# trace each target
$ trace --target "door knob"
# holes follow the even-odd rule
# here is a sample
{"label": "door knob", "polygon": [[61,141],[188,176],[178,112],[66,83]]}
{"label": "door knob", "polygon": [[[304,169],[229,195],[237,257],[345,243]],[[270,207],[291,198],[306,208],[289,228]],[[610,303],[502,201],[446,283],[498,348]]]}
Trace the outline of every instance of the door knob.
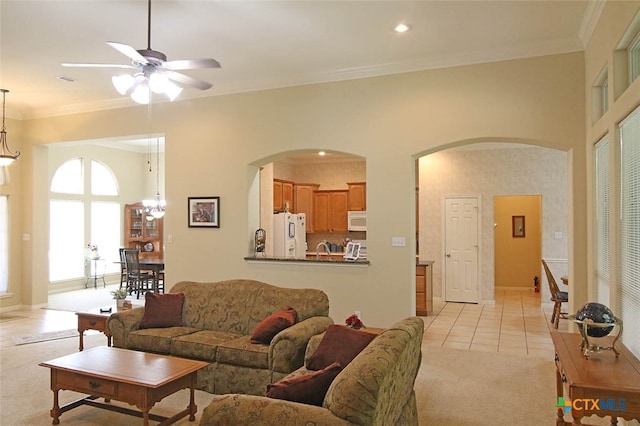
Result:
{"label": "door knob", "polygon": [[446,254],[446,257],[450,258],[451,256],[451,254]]}

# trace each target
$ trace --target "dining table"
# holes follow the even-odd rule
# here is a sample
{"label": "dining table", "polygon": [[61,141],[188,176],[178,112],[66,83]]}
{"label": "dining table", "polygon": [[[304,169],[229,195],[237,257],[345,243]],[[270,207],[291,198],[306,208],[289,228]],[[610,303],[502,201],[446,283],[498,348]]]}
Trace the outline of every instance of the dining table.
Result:
{"label": "dining table", "polygon": [[164,271],[165,267],[164,259],[158,258],[149,258],[147,259],[143,258],[139,258],[140,270],[151,271],[153,276],[153,284],[154,292],[158,292],[159,286],[160,274]]}
{"label": "dining table", "polygon": [[[154,292],[158,292],[159,288],[160,275],[164,271],[165,267],[165,263],[164,259],[160,258],[139,258],[140,269],[142,270],[151,272],[153,277],[153,288]],[[120,261],[114,262],[121,265],[124,263]]]}

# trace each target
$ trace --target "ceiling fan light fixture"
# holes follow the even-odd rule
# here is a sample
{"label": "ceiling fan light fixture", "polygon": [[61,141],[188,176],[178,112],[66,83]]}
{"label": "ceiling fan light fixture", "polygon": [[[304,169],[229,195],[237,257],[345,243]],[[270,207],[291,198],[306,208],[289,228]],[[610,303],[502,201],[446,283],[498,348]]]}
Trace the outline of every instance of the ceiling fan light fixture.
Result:
{"label": "ceiling fan light fixture", "polygon": [[179,96],[183,89],[175,84],[169,80],[167,80],[167,84],[164,91],[170,101],[174,100]]}
{"label": "ceiling fan light fixture", "polygon": [[140,104],[149,104],[150,100],[150,91],[148,85],[145,83],[136,85],[130,96],[136,102]]}
{"label": "ceiling fan light fixture", "polygon": [[128,74],[112,76],[112,82],[115,88],[121,95],[125,95],[133,86],[135,83],[134,77]]}
{"label": "ceiling fan light fixture", "polygon": [[154,72],[148,77],[149,85],[150,89],[155,93],[160,94],[165,93],[170,82],[167,76],[158,72]]}

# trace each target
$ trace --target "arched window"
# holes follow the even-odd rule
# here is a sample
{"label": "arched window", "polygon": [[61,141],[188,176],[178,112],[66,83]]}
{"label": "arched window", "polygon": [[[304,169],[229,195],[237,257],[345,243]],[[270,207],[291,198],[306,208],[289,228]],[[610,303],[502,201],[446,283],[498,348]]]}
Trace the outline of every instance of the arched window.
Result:
{"label": "arched window", "polygon": [[[116,178],[107,166],[95,160],[86,163],[82,158],[74,158],[60,165],[52,177],[50,189],[50,210],[49,281],[57,281],[75,279],[87,276],[85,257],[88,245],[98,246],[98,252],[105,260],[106,272],[116,272],[120,268],[110,260],[116,260],[120,241],[120,203],[118,199],[118,186]],[[90,188],[89,192],[84,190]]]}

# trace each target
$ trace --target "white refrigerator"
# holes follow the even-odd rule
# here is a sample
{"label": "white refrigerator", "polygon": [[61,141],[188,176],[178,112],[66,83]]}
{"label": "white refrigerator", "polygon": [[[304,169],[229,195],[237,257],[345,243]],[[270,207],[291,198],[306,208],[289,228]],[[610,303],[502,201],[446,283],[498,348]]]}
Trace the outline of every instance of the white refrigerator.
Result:
{"label": "white refrigerator", "polygon": [[274,257],[305,259],[306,255],[306,217],[304,213],[295,214],[291,213],[276,213],[274,216],[273,233],[274,231]]}

